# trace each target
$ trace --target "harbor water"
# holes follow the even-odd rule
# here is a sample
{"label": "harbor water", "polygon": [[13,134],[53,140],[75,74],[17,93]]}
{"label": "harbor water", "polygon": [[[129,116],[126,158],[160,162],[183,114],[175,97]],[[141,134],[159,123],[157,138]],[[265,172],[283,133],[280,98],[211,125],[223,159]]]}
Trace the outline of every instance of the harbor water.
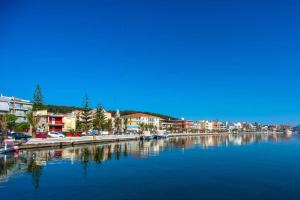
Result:
{"label": "harbor water", "polygon": [[0,155],[0,189],[1,199],[73,199],[126,199],[130,200],[137,199],[203,199],[207,200],[216,199],[300,199],[299,183],[300,179],[300,137],[275,134],[269,134],[247,133],[248,134],[181,137],[177,137],[161,140],[121,142],[117,143],[77,146],[58,149],[46,149],[24,150],[14,154]]}

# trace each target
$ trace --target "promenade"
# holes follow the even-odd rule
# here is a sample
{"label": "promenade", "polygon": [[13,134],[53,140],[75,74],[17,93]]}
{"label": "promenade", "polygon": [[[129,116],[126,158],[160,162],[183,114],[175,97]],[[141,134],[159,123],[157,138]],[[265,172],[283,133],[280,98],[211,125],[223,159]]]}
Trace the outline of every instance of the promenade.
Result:
{"label": "promenade", "polygon": [[[140,135],[136,134],[137,135],[113,135],[91,136],[74,137],[56,138],[33,138],[29,139],[26,143],[21,144],[18,149],[46,148],[44,147],[60,147],[76,145],[85,144],[102,143],[106,143],[123,141],[138,140],[140,139]],[[217,135],[224,134],[222,133],[171,133],[173,134],[168,134],[168,137],[191,136],[210,135]]]}

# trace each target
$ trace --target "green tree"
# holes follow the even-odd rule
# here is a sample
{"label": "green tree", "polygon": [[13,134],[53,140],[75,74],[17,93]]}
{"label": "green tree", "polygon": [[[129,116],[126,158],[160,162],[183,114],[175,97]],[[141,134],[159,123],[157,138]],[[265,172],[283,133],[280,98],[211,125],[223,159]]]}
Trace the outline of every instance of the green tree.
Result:
{"label": "green tree", "polygon": [[76,121],[75,127],[76,131],[81,131],[82,129],[80,120],[77,118]]}
{"label": "green tree", "polygon": [[37,127],[41,118],[38,116],[36,116],[32,113],[34,112],[28,112],[26,115],[26,117],[32,129],[32,137],[35,138],[36,136]]}
{"label": "green tree", "polygon": [[17,116],[13,114],[8,114],[8,128],[9,130],[13,130],[15,128],[16,124]]}
{"label": "green tree", "polygon": [[140,131],[142,134],[144,132],[145,128],[146,127],[144,123],[140,123],[139,125]]}
{"label": "green tree", "polygon": [[121,119],[122,118],[118,117],[116,118],[115,119],[115,127],[117,130],[117,134],[119,134],[121,126]]}
{"label": "green tree", "polygon": [[88,95],[85,95],[83,101],[83,110],[80,117],[81,119],[81,124],[83,131],[87,132],[91,127],[92,114],[91,111],[89,104],[89,102]]}
{"label": "green tree", "polygon": [[15,127],[15,131],[20,132],[28,131],[28,130],[30,127],[29,123],[25,122],[20,122],[22,123],[17,123]]}
{"label": "green tree", "polygon": [[2,134],[2,139],[6,139],[7,137],[8,120],[8,114],[2,114],[4,115],[0,115],[0,126]]}
{"label": "green tree", "polygon": [[107,129],[110,133],[112,130],[112,119],[108,119],[107,124]]}
{"label": "green tree", "polygon": [[98,130],[98,133],[105,128],[105,122],[106,120],[103,107],[100,105],[98,105],[96,111],[95,118],[93,122],[94,127]]}
{"label": "green tree", "polygon": [[127,130],[128,126],[127,128],[128,124],[128,118],[124,118],[124,132],[127,133]]}
{"label": "green tree", "polygon": [[33,111],[45,109],[44,108],[43,96],[39,85],[40,84],[38,84],[35,90],[33,98],[33,107],[32,109]]}

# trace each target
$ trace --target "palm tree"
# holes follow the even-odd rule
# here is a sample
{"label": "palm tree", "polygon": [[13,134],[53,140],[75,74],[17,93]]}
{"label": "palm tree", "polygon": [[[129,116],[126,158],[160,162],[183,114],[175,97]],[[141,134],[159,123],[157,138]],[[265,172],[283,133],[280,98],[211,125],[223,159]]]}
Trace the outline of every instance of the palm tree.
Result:
{"label": "palm tree", "polygon": [[144,123],[140,123],[139,126],[141,134],[144,132],[145,124]]}
{"label": "palm tree", "polygon": [[7,134],[6,136],[8,124],[8,114],[2,114],[4,115],[0,115],[0,126],[2,131],[2,135],[3,139],[6,139]]}
{"label": "palm tree", "polygon": [[33,112],[30,112],[26,114],[26,117],[28,121],[32,128],[32,137],[35,138],[36,136],[37,125],[39,124],[40,118],[39,116],[34,116]]}

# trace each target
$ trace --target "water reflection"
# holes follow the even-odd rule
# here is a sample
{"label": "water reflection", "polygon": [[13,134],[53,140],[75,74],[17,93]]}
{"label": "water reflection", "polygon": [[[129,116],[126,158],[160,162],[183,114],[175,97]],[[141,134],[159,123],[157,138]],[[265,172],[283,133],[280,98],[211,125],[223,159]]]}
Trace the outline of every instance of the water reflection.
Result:
{"label": "water reflection", "polygon": [[40,179],[43,173],[43,169],[47,164],[59,161],[68,161],[72,164],[76,162],[81,163],[85,177],[88,173],[88,168],[89,164],[93,164],[100,165],[111,160],[118,160],[129,157],[138,158],[145,158],[149,156],[157,156],[161,151],[170,150],[176,148],[182,148],[186,149],[198,146],[204,149],[221,146],[244,145],[265,142],[277,142],[280,140],[290,140],[290,136],[275,134],[266,134],[248,133],[248,134],[208,136],[180,137],[176,137],[163,140],[141,141],[135,141],[107,144],[92,145],[71,147],[60,149],[25,150],[17,154],[5,155],[0,155],[0,184],[4,181],[8,181],[11,176],[22,173],[29,173],[32,177],[32,183],[34,188],[38,189],[39,187]]}

